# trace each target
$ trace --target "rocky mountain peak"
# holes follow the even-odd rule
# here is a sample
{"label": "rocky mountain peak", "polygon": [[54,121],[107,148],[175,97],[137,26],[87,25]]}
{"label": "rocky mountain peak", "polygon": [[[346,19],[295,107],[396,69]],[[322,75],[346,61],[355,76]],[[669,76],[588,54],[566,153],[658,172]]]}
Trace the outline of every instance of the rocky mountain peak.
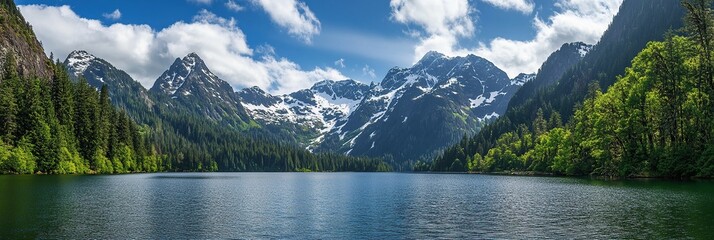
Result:
{"label": "rocky mountain peak", "polygon": [[[184,86],[187,81],[192,81],[198,84],[205,85],[211,88],[222,88],[227,84],[212,73],[197,53],[191,53],[182,58],[176,58],[174,62],[156,81],[150,91],[159,92],[173,96]],[[186,95],[191,94],[188,89],[184,89],[181,94]]]}
{"label": "rocky mountain peak", "polygon": [[92,63],[92,61],[96,59],[96,57],[86,51],[82,50],[74,50],[69,54],[64,63],[68,67],[72,70],[71,73],[78,76],[86,70]]}
{"label": "rocky mountain peak", "polygon": [[351,79],[338,81],[326,80],[316,83],[309,89],[317,93],[322,93],[334,99],[341,98],[345,98],[353,100],[360,100],[366,94],[370,87],[367,85],[356,81]]}
{"label": "rocky mountain peak", "polygon": [[511,84],[514,85],[523,86],[524,84],[533,80],[536,78],[536,74],[533,73],[529,74],[524,73],[520,73],[519,75],[512,79],[511,80]]}

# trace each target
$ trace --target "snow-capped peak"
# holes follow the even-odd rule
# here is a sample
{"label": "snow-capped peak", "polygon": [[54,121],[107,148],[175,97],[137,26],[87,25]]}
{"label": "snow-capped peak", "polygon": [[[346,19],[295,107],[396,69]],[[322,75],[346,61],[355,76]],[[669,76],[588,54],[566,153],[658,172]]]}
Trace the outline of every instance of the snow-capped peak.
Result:
{"label": "snow-capped peak", "polygon": [[309,89],[316,93],[322,93],[334,99],[339,98],[345,98],[353,100],[357,100],[361,99],[368,90],[369,86],[351,79],[344,80],[337,81],[329,80],[325,80],[316,83]]}
{"label": "snow-capped peak", "polygon": [[428,52],[422,57],[422,60],[426,60],[433,59],[441,58],[445,57],[445,55],[439,52],[433,50]]}
{"label": "snow-capped peak", "polygon": [[246,92],[254,93],[262,95],[266,95],[267,93],[261,89],[261,88],[257,86],[252,86],[254,87],[245,88],[240,91],[241,92]]}
{"label": "snow-capped peak", "polygon": [[435,62],[437,62],[437,60],[446,58],[447,57],[443,54],[436,51],[429,51],[411,68],[425,68],[429,66]]}
{"label": "snow-capped peak", "polygon": [[593,45],[589,45],[585,43],[581,42],[573,42],[571,43],[567,43],[562,46],[561,49],[568,49],[569,52],[574,51],[578,53],[580,57],[581,58],[582,58],[593,49]]}
{"label": "snow-capped peak", "polygon": [[91,65],[92,61],[96,59],[96,57],[87,52],[83,50],[75,50],[70,53],[65,62],[65,64],[75,71],[72,73],[76,76],[80,75],[83,72]]}
{"label": "snow-capped peak", "polygon": [[254,119],[269,124],[282,124],[287,123],[316,130],[315,135],[306,143],[310,149],[321,143],[324,136],[340,122],[344,122],[354,109],[359,105],[360,101],[369,90],[369,86],[350,79],[339,81],[327,80],[316,83],[309,89],[304,89],[288,94],[277,96],[273,96],[257,87],[247,88],[237,92],[242,104],[250,113]]}
{"label": "snow-capped peak", "polygon": [[515,77],[516,78],[511,79],[511,85],[515,85],[522,86],[527,82],[531,81],[531,80],[535,79],[536,75],[537,74],[528,74],[522,73]]}
{"label": "snow-capped peak", "polygon": [[[163,73],[157,80],[153,89],[162,91],[167,94],[174,95],[179,88],[181,88],[188,78],[194,73],[204,75],[203,77],[196,77],[196,79],[201,79],[209,82],[212,84],[220,84],[220,80],[212,73],[208,69],[202,59],[195,53],[191,53],[181,59],[177,58],[168,70]],[[184,95],[191,94],[188,92],[183,92]]]}
{"label": "snow-capped peak", "polygon": [[195,65],[204,64],[202,59],[194,52],[193,52],[191,53],[190,53],[181,60],[183,64],[189,71],[189,72],[195,68],[197,66]]}

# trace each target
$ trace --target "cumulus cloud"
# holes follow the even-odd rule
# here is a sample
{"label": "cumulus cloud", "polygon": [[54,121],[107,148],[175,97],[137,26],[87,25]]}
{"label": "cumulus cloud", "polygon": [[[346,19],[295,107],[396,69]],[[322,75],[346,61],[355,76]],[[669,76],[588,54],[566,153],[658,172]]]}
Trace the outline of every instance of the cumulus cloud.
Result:
{"label": "cumulus cloud", "polygon": [[230,10],[237,12],[242,11],[244,8],[238,4],[233,0],[228,0],[225,4],[226,8],[228,8]]}
{"label": "cumulus cloud", "polygon": [[530,0],[482,0],[485,2],[499,8],[507,10],[515,10],[520,12],[526,14],[532,13],[534,8],[534,3]]}
{"label": "cumulus cloud", "polygon": [[409,25],[414,25],[420,27],[423,31],[410,31],[409,35],[420,39],[420,43],[416,46],[414,59],[417,60],[423,55],[429,51],[434,50],[449,55],[455,54],[454,47],[458,45],[459,39],[463,37],[470,37],[474,32],[474,22],[470,14],[474,11],[467,0],[391,0],[390,5],[392,10],[391,19],[397,22]]}
{"label": "cumulus cloud", "polygon": [[[488,42],[479,43],[478,47],[471,49],[459,46],[459,37],[465,38],[472,37],[474,33],[472,21],[469,14],[474,11],[467,0],[452,1],[446,0],[435,1],[423,0],[428,3],[420,1],[392,0],[392,17],[395,21],[406,24],[413,24],[422,28],[421,35],[417,35],[420,41],[414,49],[414,62],[418,61],[427,51],[434,50],[452,56],[461,56],[469,54],[473,54],[486,58],[503,70],[510,76],[514,77],[520,73],[535,73],[547,57],[564,43],[580,41],[591,44],[595,44],[607,28],[613,17],[617,12],[623,0],[556,0],[554,14],[546,19],[542,19],[536,16],[533,21],[533,26],[537,32],[532,40],[521,41],[503,38],[496,38]],[[518,8],[516,2],[531,3],[524,1],[494,1],[496,6],[508,6]],[[458,9],[450,9],[455,5],[459,5]],[[490,3],[492,0],[483,0]]]}
{"label": "cumulus cloud", "polygon": [[251,0],[253,4],[261,7],[270,17],[273,22],[288,31],[289,34],[300,39],[300,40],[310,45],[313,37],[321,32],[321,23],[305,3],[297,0]]}
{"label": "cumulus cloud", "polygon": [[536,72],[549,55],[560,47],[564,43],[580,41],[590,44],[596,44],[617,13],[622,0],[559,0],[556,4],[556,13],[545,20],[536,17],[533,22],[536,33],[535,38],[527,41],[519,41],[502,38],[497,38],[488,43],[481,44],[474,52],[478,55],[488,59],[508,73],[512,77],[520,73],[527,73]]}
{"label": "cumulus cloud", "polygon": [[[274,50],[264,51],[268,47],[261,46],[255,51],[247,44],[245,35],[235,24],[235,19],[222,18],[206,10],[201,10],[194,18],[192,22],[177,22],[164,29],[156,30],[147,25],[135,25],[118,23],[107,26],[96,20],[79,17],[68,5],[58,7],[39,5],[20,6],[21,12],[33,26],[47,53],[52,52],[59,56],[65,56],[73,50],[82,49],[110,62],[118,68],[124,70],[147,87],[151,87],[158,76],[167,69],[176,57],[182,57],[192,52],[198,53],[214,73],[230,83],[236,89],[252,86],[257,86],[274,93],[285,93],[311,86],[315,82],[326,79],[345,79],[346,77],[333,68],[315,68],[311,70],[302,70],[299,65],[287,59],[276,56]],[[255,56],[260,49],[262,56]]]}
{"label": "cumulus cloud", "polygon": [[122,15],[119,9],[117,9],[110,13],[103,13],[102,16],[107,19],[113,20],[117,20],[120,19]]}
{"label": "cumulus cloud", "polygon": [[340,68],[344,68],[345,66],[344,62],[346,61],[342,58],[339,59],[334,62],[334,65],[340,67]]}

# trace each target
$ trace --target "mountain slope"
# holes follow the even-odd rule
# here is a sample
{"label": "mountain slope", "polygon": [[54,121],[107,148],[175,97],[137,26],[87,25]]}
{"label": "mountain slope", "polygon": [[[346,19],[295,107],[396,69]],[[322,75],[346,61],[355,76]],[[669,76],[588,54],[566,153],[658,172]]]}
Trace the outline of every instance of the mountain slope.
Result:
{"label": "mountain slope", "polygon": [[346,80],[338,81],[326,80],[317,83],[311,88],[280,96],[273,96],[263,91],[257,87],[247,88],[238,92],[241,102],[248,110],[253,118],[257,120],[270,131],[280,136],[289,138],[311,149],[321,142],[324,135],[332,129],[337,123],[347,118],[359,103],[369,89],[369,86],[352,80]]}
{"label": "mountain slope", "polygon": [[[116,68],[106,61],[83,51],[74,51],[66,60],[68,71],[76,77],[82,76],[95,87],[106,85],[114,104],[127,109],[130,116],[142,125],[141,129],[150,141],[156,143],[152,151],[163,157],[165,169],[173,171],[293,171],[386,171],[391,168],[378,159],[357,158],[328,153],[320,154],[313,154],[306,150],[295,147],[258,128],[243,129],[227,127],[224,121],[217,121],[210,115],[206,115],[195,110],[209,104],[215,104],[233,111],[228,104],[239,97],[224,87],[224,82],[210,73],[197,56],[190,55],[174,64],[159,80],[166,80],[156,84],[165,86],[148,91],[123,71]],[[193,101],[198,105],[193,108],[184,104]],[[175,88],[166,91],[169,80]],[[179,81],[179,77],[184,80],[182,84],[173,84]],[[238,119],[234,115],[227,119]],[[193,74],[196,70],[201,74]],[[230,114],[227,109],[224,114]]]}
{"label": "mountain slope", "polygon": [[473,55],[452,58],[436,52],[430,52],[411,68],[392,68],[382,82],[373,86],[348,118],[337,123],[327,135],[317,150],[335,150],[357,156],[390,156],[398,165],[408,160],[414,160],[437,151],[455,142],[465,134],[477,131],[483,123],[503,113],[512,94],[525,82],[531,79],[531,75],[522,75],[515,79],[509,79],[505,73],[487,60]]}
{"label": "mountain slope", "polygon": [[240,103],[237,96],[229,84],[212,73],[200,57],[196,53],[191,53],[181,59],[177,58],[174,62],[155,82],[153,86],[149,91],[159,98],[163,98],[163,102],[173,106],[179,106],[190,110],[199,115],[203,115],[212,120],[218,122],[240,129],[245,129],[250,127],[251,121],[246,111]]}
{"label": "mountain slope", "polygon": [[11,0],[0,0],[0,53],[3,64],[0,79],[0,153],[0,173],[25,174],[78,174],[143,172],[158,171],[160,159],[150,151],[153,142],[147,140],[139,131],[139,126],[122,111],[112,106],[106,90],[99,91],[85,82],[72,83],[62,64],[56,64],[46,57],[41,46],[30,26],[25,21]]}
{"label": "mountain slope", "polygon": [[580,42],[573,43],[567,43],[563,45],[555,52],[551,54],[541,66],[534,80],[527,83],[515,93],[513,97],[508,104],[510,110],[514,106],[518,106],[522,104],[531,97],[533,97],[537,92],[555,84],[563,75],[567,71],[583,59],[593,46]]}
{"label": "mountain slope", "polygon": [[113,104],[122,108],[130,112],[148,112],[152,110],[155,100],[141,84],[135,81],[125,72],[114,67],[112,64],[85,51],[78,50],[70,53],[65,60],[63,64],[67,67],[67,71],[74,80],[80,77],[84,77],[90,85],[98,89],[105,85],[110,89],[109,94]]}
{"label": "mountain slope", "polygon": [[327,80],[317,83],[311,88],[280,96],[273,96],[256,87],[244,89],[238,92],[242,104],[256,120],[268,130],[284,139],[293,140],[313,151],[320,152],[330,152],[335,151],[355,156],[386,157],[396,165],[408,166],[411,162],[435,153],[462,138],[464,134],[473,134],[484,124],[503,114],[511,97],[522,86],[536,77],[532,74],[522,74],[512,79],[488,60],[472,55],[461,57],[447,57],[437,52],[429,52],[411,68],[392,68],[381,83],[368,86],[352,80],[334,81]]}
{"label": "mountain slope", "polygon": [[[0,66],[3,66],[9,54],[15,58],[18,73],[23,77],[37,77],[45,79],[49,79],[53,76],[51,64],[51,60],[47,58],[41,45],[37,39],[30,25],[25,20],[12,0],[4,0],[0,2]],[[2,69],[0,69],[0,75],[4,74]]]}
{"label": "mountain slope", "polygon": [[527,127],[530,131],[534,131],[533,123],[540,114],[545,119],[549,119],[554,116],[560,116],[564,124],[572,117],[574,109],[587,96],[589,85],[596,84],[602,89],[606,89],[614,83],[617,75],[622,75],[634,56],[643,49],[648,42],[662,39],[665,33],[671,29],[677,29],[681,27],[684,13],[679,1],[663,0],[625,0],[622,4],[619,11],[597,45],[577,64],[563,74],[557,84],[537,93],[525,100],[522,104],[512,105],[504,117],[486,127],[471,139],[463,141],[444,152],[442,157],[435,159],[432,170],[447,171],[456,159],[465,159],[478,153],[484,156],[493,147],[501,136],[507,133],[513,133],[522,127]]}

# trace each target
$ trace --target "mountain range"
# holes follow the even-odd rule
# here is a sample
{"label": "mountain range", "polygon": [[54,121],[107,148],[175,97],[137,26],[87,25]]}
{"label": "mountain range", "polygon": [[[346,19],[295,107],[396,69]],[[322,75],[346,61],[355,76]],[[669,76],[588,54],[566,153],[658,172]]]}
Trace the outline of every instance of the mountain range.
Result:
{"label": "mountain range", "polygon": [[[574,109],[585,96],[589,87],[597,83],[603,91],[611,85],[636,53],[649,41],[661,39],[664,31],[681,26],[682,11],[669,11],[680,6],[664,0],[650,1],[625,1],[598,45],[592,46],[581,43],[567,43],[548,57],[536,74],[521,74],[512,78],[488,60],[474,55],[450,57],[437,52],[429,52],[412,66],[392,68],[380,82],[368,84],[349,79],[326,80],[314,83],[311,87],[287,94],[274,95],[254,86],[236,91],[229,83],[212,72],[198,54],[194,53],[175,59],[157,79],[150,89],[146,89],[125,72],[103,59],[81,49],[71,52],[63,62],[74,81],[85,81],[98,89],[106,85],[111,102],[123,109],[138,123],[162,130],[167,135],[154,135],[155,141],[173,142],[170,146],[184,146],[188,144],[204,153],[212,151],[204,141],[227,145],[236,138],[253,138],[276,143],[276,149],[288,145],[316,153],[337,153],[343,155],[384,158],[402,171],[418,160],[429,160],[440,155],[444,149],[457,143],[470,145],[446,150],[484,155],[502,134],[524,127],[533,128],[530,123],[538,116],[559,123],[567,123]],[[18,72],[25,77],[36,76],[51,78],[53,62],[41,56],[42,48],[31,31],[19,12],[4,8],[2,13],[11,17],[0,25],[4,30],[0,37],[0,59],[16,56]],[[222,169],[262,169],[256,166],[239,166],[235,163]],[[237,133],[226,137],[218,133],[228,129]],[[240,159],[231,152],[223,152],[232,159]],[[200,154],[189,158],[207,158],[207,154]],[[446,159],[443,166],[451,166],[452,159]]]}
{"label": "mountain range", "polygon": [[[365,84],[354,80],[326,80],[315,83],[312,87],[283,95],[272,95],[257,87],[246,88],[236,92],[228,83],[211,72],[206,63],[195,52],[177,59],[155,82],[152,88],[147,90],[123,71],[116,68],[108,62],[85,51],[78,50],[69,54],[64,62],[69,73],[76,78],[82,76],[92,85],[98,88],[107,84],[113,102],[135,113],[150,112],[156,104],[193,113],[195,117],[239,130],[268,135],[315,152],[336,152],[348,155],[386,158],[396,165],[407,167],[417,160],[432,157],[444,148],[453,144],[464,136],[476,133],[482,126],[504,114],[510,100],[520,88],[538,78],[535,74],[521,74],[512,79],[487,59],[472,55],[461,57],[449,57],[437,52],[430,52],[410,68],[392,68],[380,83]],[[543,66],[562,72],[583,57],[592,47],[581,43],[564,44]]]}

